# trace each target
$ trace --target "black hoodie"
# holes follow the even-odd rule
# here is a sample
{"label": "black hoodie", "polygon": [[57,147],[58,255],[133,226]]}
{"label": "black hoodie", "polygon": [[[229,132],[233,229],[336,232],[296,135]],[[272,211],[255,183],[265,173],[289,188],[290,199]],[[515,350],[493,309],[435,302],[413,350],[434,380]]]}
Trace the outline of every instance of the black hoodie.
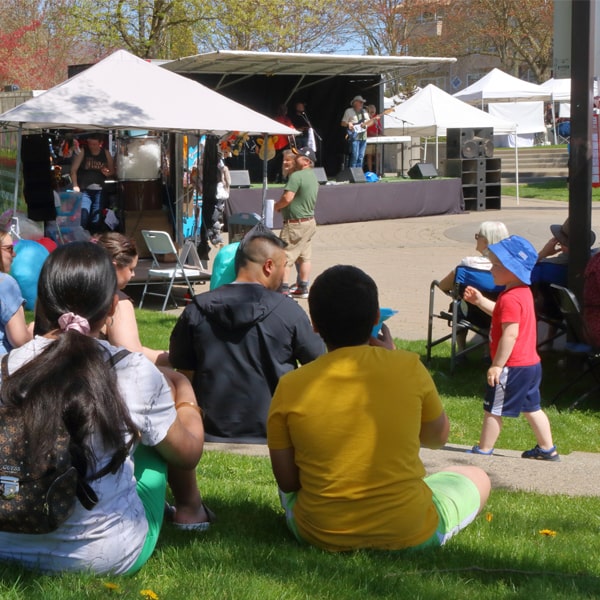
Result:
{"label": "black hoodie", "polygon": [[259,284],[232,283],[197,296],[181,315],[171,335],[169,357],[174,368],[194,371],[193,384],[197,399],[204,413],[204,424],[207,441],[221,441],[224,437],[228,441],[266,443],[266,421],[272,395],[281,376],[301,364],[307,363],[325,352],[325,347],[321,337],[314,333],[306,314],[295,301],[277,292],[272,291]]}

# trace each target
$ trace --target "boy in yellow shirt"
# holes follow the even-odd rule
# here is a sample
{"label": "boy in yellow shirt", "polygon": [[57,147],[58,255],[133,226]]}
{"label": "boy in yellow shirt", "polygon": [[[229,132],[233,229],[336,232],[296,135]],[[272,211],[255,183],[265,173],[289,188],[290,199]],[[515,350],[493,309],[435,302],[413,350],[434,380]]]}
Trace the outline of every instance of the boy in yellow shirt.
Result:
{"label": "boy in yellow shirt", "polygon": [[427,477],[419,455],[420,445],[437,449],[446,443],[449,425],[433,381],[416,354],[395,350],[389,330],[384,325],[382,339],[371,338],[372,327],[380,321],[376,282],[358,268],[339,265],[328,269],[315,280],[309,295],[309,307],[314,329],[323,337],[329,352],[311,363],[281,378],[272,401],[267,426],[267,437],[274,474],[280,489],[289,527],[298,539],[332,551],[366,548],[397,549],[441,545],[472,521],[484,506],[490,491],[490,481],[485,472],[477,467],[455,466]]}

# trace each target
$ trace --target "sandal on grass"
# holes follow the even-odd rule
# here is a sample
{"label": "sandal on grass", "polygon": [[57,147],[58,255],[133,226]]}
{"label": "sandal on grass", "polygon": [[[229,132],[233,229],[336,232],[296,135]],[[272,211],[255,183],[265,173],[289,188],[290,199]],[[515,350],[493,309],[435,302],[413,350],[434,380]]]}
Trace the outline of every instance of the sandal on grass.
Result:
{"label": "sandal on grass", "polygon": [[521,456],[524,458],[541,460],[552,461],[560,461],[560,457],[556,450],[556,446],[554,446],[548,450],[544,450],[537,444],[533,449],[523,452]]}
{"label": "sandal on grass", "polygon": [[176,508],[168,503],[165,503],[165,520],[171,524],[175,528],[182,531],[204,532],[208,530],[211,524],[217,520],[216,514],[203,503],[203,506],[209,521],[192,523],[180,523],[173,521],[176,513]]}
{"label": "sandal on grass", "polygon": [[467,453],[483,455],[489,456],[493,454],[494,449],[493,448],[488,451],[484,451],[478,446],[480,445],[474,445],[471,449],[466,451]]}

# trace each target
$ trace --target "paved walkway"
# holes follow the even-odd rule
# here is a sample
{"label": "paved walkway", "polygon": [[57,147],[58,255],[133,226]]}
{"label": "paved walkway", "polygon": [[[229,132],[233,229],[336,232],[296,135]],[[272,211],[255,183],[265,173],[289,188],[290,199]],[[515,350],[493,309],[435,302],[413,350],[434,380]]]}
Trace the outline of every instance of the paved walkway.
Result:
{"label": "paved walkway", "polygon": [[[329,266],[337,264],[354,264],[369,273],[378,284],[381,306],[395,308],[400,312],[388,321],[394,337],[413,340],[426,339],[429,286],[432,280],[443,277],[464,257],[475,254],[474,234],[483,220],[501,220],[507,225],[509,232],[527,237],[538,250],[550,237],[549,224],[564,222],[568,215],[567,203],[522,199],[518,205],[515,198],[503,198],[502,210],[334,225],[319,227],[313,249],[313,278]],[[495,488],[541,492],[547,494],[600,495],[600,454],[575,452],[563,457],[559,464],[520,459],[520,451],[497,450],[493,458],[466,454],[463,447],[453,445],[437,451],[422,450],[422,457],[428,472],[434,472],[450,464],[475,464],[483,467],[490,475]],[[267,455],[266,447],[206,444],[206,448],[250,454]],[[596,232],[600,234],[600,206],[593,206],[592,222]],[[300,300],[302,306],[307,307],[306,301]]]}

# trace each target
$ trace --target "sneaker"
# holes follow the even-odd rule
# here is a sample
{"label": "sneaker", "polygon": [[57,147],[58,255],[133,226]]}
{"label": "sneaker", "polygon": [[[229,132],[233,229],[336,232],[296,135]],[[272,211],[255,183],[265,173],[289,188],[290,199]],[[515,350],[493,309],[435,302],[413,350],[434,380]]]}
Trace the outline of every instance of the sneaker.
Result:
{"label": "sneaker", "polygon": [[488,451],[484,451],[478,446],[480,445],[474,445],[470,450],[466,450],[466,453],[484,455],[489,456],[493,454],[494,450],[493,448]]}
{"label": "sneaker", "polygon": [[548,450],[544,450],[537,444],[533,449],[523,452],[521,456],[524,458],[541,460],[552,461],[560,461],[560,457],[558,453],[556,453],[556,447],[554,446]]}
{"label": "sneaker", "polygon": [[308,288],[304,287],[296,287],[293,291],[290,287],[290,294],[289,294],[292,298],[303,299],[307,299],[309,295],[309,293]]}
{"label": "sneaker", "polygon": [[296,291],[297,287],[298,289],[298,285],[296,282],[289,287],[289,291],[292,292]]}

